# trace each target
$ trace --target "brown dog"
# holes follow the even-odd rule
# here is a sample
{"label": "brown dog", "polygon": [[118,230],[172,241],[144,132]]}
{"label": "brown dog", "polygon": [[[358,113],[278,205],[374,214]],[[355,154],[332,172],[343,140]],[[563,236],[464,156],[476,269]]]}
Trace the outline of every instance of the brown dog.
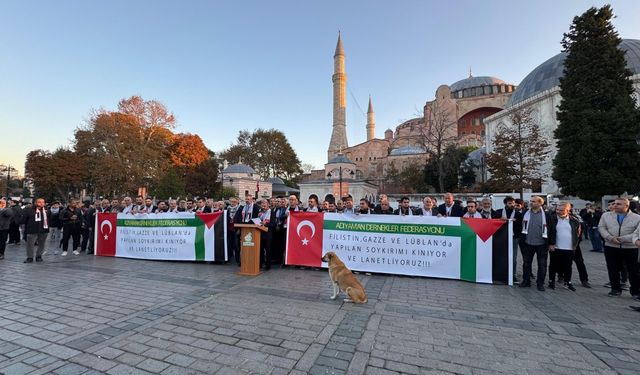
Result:
{"label": "brown dog", "polygon": [[320,259],[324,262],[327,262],[329,267],[329,273],[333,286],[333,294],[330,298],[335,300],[341,290],[349,297],[344,300],[345,302],[364,303],[368,302],[364,287],[348,268],[345,265],[334,252],[328,252]]}

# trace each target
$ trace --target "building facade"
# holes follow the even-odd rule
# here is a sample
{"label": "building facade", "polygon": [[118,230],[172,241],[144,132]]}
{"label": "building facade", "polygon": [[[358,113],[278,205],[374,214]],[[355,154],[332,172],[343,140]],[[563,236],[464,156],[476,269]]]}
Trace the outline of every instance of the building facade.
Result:
{"label": "building facade", "polygon": [[[540,167],[543,172],[542,184],[540,193],[557,195],[561,193],[556,182],[552,179],[552,161],[557,152],[553,138],[554,130],[558,127],[557,110],[562,99],[558,80],[563,76],[565,53],[559,53],[541,64],[524,78],[507,103],[505,109],[492,115],[485,119],[486,127],[486,149],[488,154],[493,151],[493,140],[498,127],[511,125],[510,116],[517,111],[526,109],[531,111],[532,120],[538,123],[544,136],[548,138],[552,146],[548,158],[542,162]],[[631,78],[635,91],[634,95],[637,103],[640,103],[640,54],[640,40],[623,39],[619,47],[626,52],[625,56],[629,70],[634,74]]]}
{"label": "building facade", "polygon": [[[428,159],[428,151],[432,146],[426,140],[436,127],[446,127],[448,143],[464,146],[482,147],[485,139],[485,119],[503,109],[516,87],[495,77],[474,77],[470,72],[469,77],[456,82],[451,85],[442,85],[436,90],[434,99],[425,103],[422,116],[405,121],[394,128],[385,130],[383,138],[376,138],[376,125],[373,101],[369,96],[366,127],[367,139],[350,147],[346,133],[346,88],[347,80],[345,60],[346,56],[341,36],[339,35],[334,55],[333,94],[333,123],[331,137],[327,150],[328,162],[323,169],[313,171],[305,176],[301,184],[301,198],[317,192],[312,190],[317,189],[333,193],[333,180],[327,176],[327,168],[339,159],[349,164],[348,169],[353,171],[353,175],[343,176],[343,191],[345,179],[349,179],[349,188],[346,193],[358,198],[368,195],[377,196],[377,190],[385,191],[385,175],[391,169],[402,170],[411,165],[424,166]],[[354,184],[362,183],[361,190],[351,193]]]}

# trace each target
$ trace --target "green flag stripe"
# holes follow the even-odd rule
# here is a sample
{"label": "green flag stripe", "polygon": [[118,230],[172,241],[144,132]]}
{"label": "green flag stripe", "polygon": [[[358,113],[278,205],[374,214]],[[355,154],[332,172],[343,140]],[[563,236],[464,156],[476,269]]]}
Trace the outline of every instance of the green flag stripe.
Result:
{"label": "green flag stripe", "polygon": [[117,226],[126,227],[180,227],[195,226],[204,225],[202,221],[198,218],[194,218],[190,219],[143,219],[139,220],[133,219],[117,219]]}
{"label": "green flag stripe", "polygon": [[[468,229],[474,234],[471,236],[466,235],[462,237],[461,242],[460,267],[460,279],[468,281],[476,282],[476,266],[477,260],[476,253],[477,249],[476,242],[476,237],[475,233],[470,228]],[[468,228],[464,223],[462,224]]]}
{"label": "green flag stripe", "polygon": [[205,248],[204,231],[205,227],[203,223],[202,225],[198,225],[196,228],[195,247],[195,256],[197,261],[201,261],[205,259]]}
{"label": "green flag stripe", "polygon": [[460,279],[475,282],[476,280],[476,234],[462,219],[459,226],[448,226],[442,225],[420,224],[386,223],[324,220],[323,228],[326,230],[379,233],[415,235],[424,235],[443,236],[460,237],[461,241],[460,266]]}

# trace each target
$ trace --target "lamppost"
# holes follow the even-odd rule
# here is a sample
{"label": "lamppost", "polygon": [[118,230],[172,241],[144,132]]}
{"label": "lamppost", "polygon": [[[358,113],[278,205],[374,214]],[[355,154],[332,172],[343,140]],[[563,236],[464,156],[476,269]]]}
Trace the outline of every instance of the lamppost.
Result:
{"label": "lamppost", "polygon": [[[343,170],[342,166],[339,166],[338,170],[339,176],[339,198],[342,199],[342,190],[343,174]],[[355,172],[354,171],[347,168],[345,168],[345,171],[349,171],[349,175],[350,175],[352,179],[355,174]],[[331,172],[327,173],[327,178],[331,179],[333,176]]]}
{"label": "lamppost", "polygon": [[11,198],[9,196],[10,192],[10,185],[9,187],[10,181],[10,175],[11,167],[9,164],[7,167],[7,175],[6,192],[6,198],[9,199]]}
{"label": "lamppost", "polygon": [[224,193],[224,171],[227,167],[227,165],[228,165],[226,160],[223,160],[221,164],[220,163],[220,167],[221,173],[220,171],[221,179],[221,189],[220,194],[221,199],[223,199]]}

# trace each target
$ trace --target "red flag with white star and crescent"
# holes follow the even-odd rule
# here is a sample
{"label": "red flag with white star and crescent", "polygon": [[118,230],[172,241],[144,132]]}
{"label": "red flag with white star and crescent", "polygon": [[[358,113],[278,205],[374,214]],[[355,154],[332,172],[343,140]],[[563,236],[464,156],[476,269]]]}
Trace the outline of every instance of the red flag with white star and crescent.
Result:
{"label": "red flag with white star and crescent", "polygon": [[101,256],[116,256],[116,235],[117,213],[96,213],[95,242],[96,255]]}
{"label": "red flag with white star and crescent", "polygon": [[290,216],[288,222],[287,234],[286,265],[293,265],[317,267],[321,267],[322,263],[321,259],[322,255],[323,233],[323,213],[311,212],[290,212]]}

